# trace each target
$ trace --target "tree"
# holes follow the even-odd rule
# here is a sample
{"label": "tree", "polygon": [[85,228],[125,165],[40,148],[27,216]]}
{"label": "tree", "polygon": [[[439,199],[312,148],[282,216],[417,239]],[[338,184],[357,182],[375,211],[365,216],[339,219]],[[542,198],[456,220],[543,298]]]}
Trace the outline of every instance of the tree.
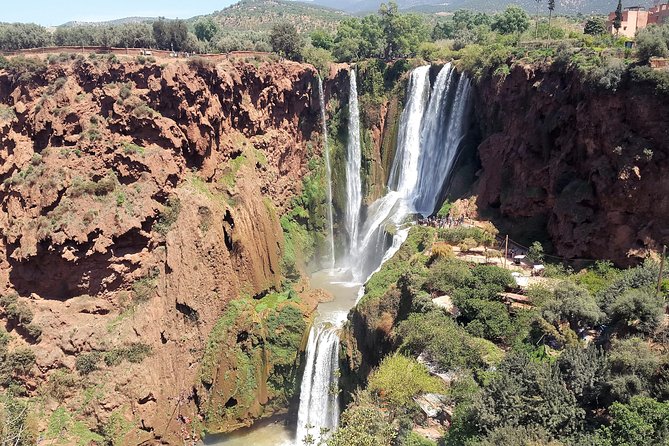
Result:
{"label": "tree", "polygon": [[274,25],[270,34],[270,41],[273,51],[289,59],[299,60],[301,57],[302,39],[298,33],[297,28],[292,24],[285,22]]}
{"label": "tree", "polygon": [[669,402],[659,402],[651,398],[637,396],[632,398],[629,404],[613,403],[610,409],[612,420],[610,428],[604,428],[605,435],[613,446],[650,445],[663,445],[669,443]]}
{"label": "tree", "polygon": [[603,20],[595,18],[589,18],[586,22],[584,28],[584,34],[592,35],[594,36],[601,35],[606,33],[606,28]]}
{"label": "tree", "polygon": [[616,32],[616,36],[618,35],[622,20],[622,0],[618,0],[618,4],[615,13],[615,15],[613,23],[613,27],[615,28]]}
{"label": "tree", "polygon": [[556,366],[547,362],[535,362],[528,354],[519,352],[508,355],[498,367],[498,372],[483,392],[482,399],[474,404],[479,425],[485,433],[504,426],[523,426],[529,428],[543,427],[549,434],[563,436],[572,434],[578,430],[585,414],[584,410],[577,406],[575,396],[565,385]]}
{"label": "tree", "polygon": [[536,241],[531,244],[528,250],[527,257],[530,261],[537,263],[543,262],[544,258],[544,252],[543,247],[540,242]]}
{"label": "tree", "polygon": [[521,8],[515,5],[511,5],[506,8],[504,12],[496,17],[492,25],[493,29],[498,31],[502,34],[517,34],[519,39],[520,34],[528,29],[530,22],[527,13]]}
{"label": "tree", "polygon": [[421,17],[415,14],[399,14],[397,4],[392,1],[387,4],[383,3],[379,7],[380,23],[383,30],[385,41],[384,58],[391,59],[402,57],[408,57],[415,54],[420,44],[428,39],[428,32],[423,20]]}
{"label": "tree", "polygon": [[629,327],[634,327],[638,332],[650,333],[659,325],[664,315],[664,300],[662,296],[656,296],[654,290],[650,288],[633,288],[628,290],[614,300],[609,307],[609,314],[613,322],[623,322]]}
{"label": "tree", "polygon": [[557,366],[566,385],[574,394],[579,404],[583,407],[593,409],[602,406],[603,402],[598,400],[605,391],[610,374],[609,365],[605,353],[593,345],[583,348],[581,346],[569,347],[562,352],[557,361]]}
{"label": "tree", "polygon": [[48,46],[51,42],[51,36],[47,29],[39,25],[33,24],[16,23],[14,24],[6,24],[0,25],[0,50],[6,50],[10,51],[15,50]]}
{"label": "tree", "polygon": [[665,25],[663,26],[654,26],[646,28],[638,32],[636,41],[638,58],[643,61],[647,61],[652,57],[666,57],[669,53],[669,48],[668,44],[669,38],[669,26]]}
{"label": "tree", "polygon": [[332,34],[322,28],[318,28],[313,31],[310,35],[311,43],[314,47],[324,49],[330,51],[334,45],[334,39]]}
{"label": "tree", "polygon": [[548,25],[548,32],[549,40],[551,37],[551,26],[552,14],[555,8],[555,0],[548,0],[548,8],[549,12]]}
{"label": "tree", "polygon": [[188,29],[186,23],[182,20],[166,20],[161,18],[153,23],[153,36],[156,43],[159,48],[167,50],[180,51],[184,50],[188,39]]}
{"label": "tree", "polygon": [[604,314],[600,309],[596,301],[586,289],[582,288],[570,281],[563,281],[556,286],[553,299],[549,299],[541,304],[542,314],[545,319],[556,324],[564,320],[568,321],[573,330],[582,327],[591,327],[597,324],[604,318]]}
{"label": "tree", "polygon": [[207,17],[209,18],[202,19],[196,22],[194,26],[195,35],[200,41],[204,41],[208,42],[212,40],[215,35],[221,30],[219,26],[211,17]]}

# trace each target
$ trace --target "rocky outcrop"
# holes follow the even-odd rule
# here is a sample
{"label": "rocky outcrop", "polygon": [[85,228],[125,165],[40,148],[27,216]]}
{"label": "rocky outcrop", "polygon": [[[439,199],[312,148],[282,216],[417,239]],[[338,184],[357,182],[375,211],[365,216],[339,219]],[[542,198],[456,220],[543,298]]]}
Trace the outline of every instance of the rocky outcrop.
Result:
{"label": "rocky outcrop", "polygon": [[615,92],[603,90],[590,84],[576,71],[556,66],[529,66],[515,65],[506,78],[490,77],[482,79],[475,91],[475,108],[483,139],[478,149],[482,167],[477,188],[479,209],[488,209],[502,230],[521,240],[529,241],[547,236],[557,254],[567,258],[610,259],[623,266],[635,262],[650,250],[656,250],[669,241],[669,231],[665,222],[669,214],[669,179],[665,174],[669,165],[669,128],[666,123],[669,107],[665,97],[640,84],[625,83]]}
{"label": "rocky outcrop", "polygon": [[[310,147],[320,128],[314,68],[294,63],[223,61],[215,65],[197,58],[189,63],[145,64],[101,58],[53,63],[36,76],[0,71],[0,206],[0,295],[18,292],[20,301],[30,308],[43,333],[37,341],[6,322],[16,345],[29,345],[36,355],[36,365],[25,380],[30,393],[65,373],[80,383],[63,398],[63,407],[76,413],[97,431],[113,415],[127,419],[133,427],[126,435],[126,443],[158,440],[181,445],[183,434],[209,427],[219,431],[245,424],[282,408],[272,402],[282,389],[261,390],[224,414],[225,422],[208,425],[207,412],[211,391],[219,402],[235,401],[237,389],[229,387],[237,373],[247,372],[221,354],[213,364],[229,383],[201,385],[199,367],[216,326],[240,296],[250,305],[281,287],[283,238],[279,218],[289,207],[291,199],[300,193],[310,157],[321,149]],[[314,297],[300,287],[301,304],[295,303],[296,295],[277,306],[273,333],[290,333],[294,348],[307,324],[279,318],[286,304],[306,315],[313,308]],[[253,385],[266,389],[274,361],[286,377],[294,377],[299,351],[258,352],[266,364]],[[248,323],[238,330],[229,330],[225,343],[244,345],[267,341],[267,330]],[[142,359],[123,360],[124,354],[140,344],[151,352]],[[83,355],[98,362],[95,369],[75,372]],[[97,393],[81,412],[83,389],[95,387]],[[260,319],[273,311],[256,307]],[[59,405],[50,399],[48,412]]]}

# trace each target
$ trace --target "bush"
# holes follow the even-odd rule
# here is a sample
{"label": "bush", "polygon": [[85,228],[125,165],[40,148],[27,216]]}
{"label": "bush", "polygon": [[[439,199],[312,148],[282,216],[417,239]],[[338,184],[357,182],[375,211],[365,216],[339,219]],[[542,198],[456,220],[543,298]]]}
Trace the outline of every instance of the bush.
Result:
{"label": "bush", "polygon": [[423,393],[443,393],[444,389],[443,383],[439,378],[431,376],[426,367],[415,360],[401,355],[393,355],[385,358],[378,367],[370,376],[368,382],[368,390],[377,395],[391,410],[413,405],[413,397]]}
{"label": "bush", "polygon": [[38,325],[31,323],[25,327],[28,335],[32,340],[36,342],[40,340],[42,335],[42,328]]}
{"label": "bush", "polygon": [[637,56],[642,61],[647,61],[652,57],[665,57],[669,54],[669,50],[667,42],[669,39],[669,26],[663,25],[665,26],[651,26],[640,31],[638,33],[636,41],[637,47]]}
{"label": "bush", "polygon": [[171,196],[168,200],[158,217],[155,228],[158,233],[165,236],[172,226],[177,221],[181,208],[181,204],[180,199],[176,196]]}
{"label": "bush", "polygon": [[628,327],[632,327],[641,332],[649,333],[655,330],[659,325],[664,315],[664,310],[665,304],[662,296],[656,296],[655,290],[648,288],[634,288],[628,290],[614,300],[608,309],[609,314],[613,322],[624,322]]}
{"label": "bush", "polygon": [[35,363],[36,358],[34,352],[28,348],[20,347],[13,351],[12,351],[7,355],[6,360],[8,367],[15,373],[19,375],[26,375],[32,368]]}
{"label": "bush", "polygon": [[212,61],[200,56],[196,56],[188,59],[187,65],[192,69],[199,70],[211,70],[216,66]]}
{"label": "bush", "polygon": [[5,311],[7,315],[8,319],[12,320],[19,324],[24,325],[30,324],[33,318],[33,314],[29,307],[25,303],[21,302],[15,302],[6,307]]}
{"label": "bush", "polygon": [[137,118],[141,118],[152,117],[158,113],[150,107],[146,104],[141,104],[134,108],[132,112],[132,115]]}
{"label": "bush", "polygon": [[454,258],[454,253],[452,247],[447,244],[438,242],[433,245],[431,250],[433,259],[450,258]]}
{"label": "bush", "polygon": [[129,98],[132,94],[132,86],[129,82],[120,88],[119,93],[119,97],[124,100]]}
{"label": "bush", "polygon": [[97,370],[98,370],[98,364],[100,360],[100,353],[96,352],[91,352],[89,353],[84,353],[77,356],[75,362],[75,367],[81,375],[87,375]]}

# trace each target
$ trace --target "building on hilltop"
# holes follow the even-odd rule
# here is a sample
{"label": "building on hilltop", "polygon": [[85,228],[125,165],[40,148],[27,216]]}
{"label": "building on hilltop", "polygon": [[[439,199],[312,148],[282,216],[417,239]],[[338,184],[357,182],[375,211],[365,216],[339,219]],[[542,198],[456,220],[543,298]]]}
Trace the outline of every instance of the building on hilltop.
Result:
{"label": "building on hilltop", "polygon": [[[648,10],[641,6],[633,6],[625,8],[622,12],[622,19],[618,35],[630,38],[634,38],[637,31],[643,29],[652,24],[664,24],[669,16],[669,3],[655,5]],[[610,12],[606,24],[608,32],[614,35],[616,34],[616,30],[613,25],[615,18],[615,12]]]}
{"label": "building on hilltop", "polygon": [[665,3],[663,4],[659,4],[654,6],[649,9],[648,25],[653,24],[661,24],[668,23],[667,19],[669,18],[669,3]]}

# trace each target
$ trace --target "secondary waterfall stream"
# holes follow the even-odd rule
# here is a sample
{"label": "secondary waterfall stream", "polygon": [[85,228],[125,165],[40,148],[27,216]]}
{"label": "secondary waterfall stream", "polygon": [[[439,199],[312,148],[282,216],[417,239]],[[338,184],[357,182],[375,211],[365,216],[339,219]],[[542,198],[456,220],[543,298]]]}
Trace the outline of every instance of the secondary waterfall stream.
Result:
{"label": "secondary waterfall stream", "polygon": [[[310,332],[302,381],[296,433],[292,435],[284,429],[277,435],[274,424],[265,428],[272,437],[260,442],[245,435],[224,444],[228,446],[250,444],[303,446],[305,437],[309,435],[317,442],[322,428],[332,430],[337,428],[339,420],[338,378],[339,344],[338,332],[348,313],[364,290],[361,284],[400,248],[408,233],[405,223],[414,214],[431,215],[442,196],[466,130],[469,108],[470,82],[465,76],[457,74],[449,63],[441,68],[432,86],[430,82],[430,66],[421,66],[411,72],[407,88],[406,104],[400,118],[397,147],[389,178],[387,193],[368,207],[364,223],[360,221],[362,194],[360,171],[361,159],[359,117],[355,71],[350,71],[349,126],[346,166],[346,204],[345,227],[350,240],[347,270],[327,270],[314,274],[311,281],[313,286],[327,289],[334,297],[333,301],[319,304],[317,317]],[[324,110],[322,87],[319,83],[322,110]],[[329,154],[326,147],[325,155],[329,166]]]}
{"label": "secondary waterfall stream", "polygon": [[346,227],[349,238],[349,263],[356,259],[359,251],[358,246],[358,235],[360,220],[360,214],[362,202],[361,163],[362,156],[361,151],[359,114],[356,74],[355,70],[351,70],[349,78],[349,103],[347,155],[346,166],[346,213],[345,217]]}
{"label": "secondary waterfall stream", "polygon": [[328,139],[326,113],[324,94],[321,76],[319,76],[318,81],[319,101],[320,105],[322,126],[323,144],[323,148],[325,160],[326,174],[326,180],[327,184],[326,191],[328,226],[328,236],[330,248],[330,269],[334,269],[335,265],[334,225],[333,220],[332,180],[332,172]]}

